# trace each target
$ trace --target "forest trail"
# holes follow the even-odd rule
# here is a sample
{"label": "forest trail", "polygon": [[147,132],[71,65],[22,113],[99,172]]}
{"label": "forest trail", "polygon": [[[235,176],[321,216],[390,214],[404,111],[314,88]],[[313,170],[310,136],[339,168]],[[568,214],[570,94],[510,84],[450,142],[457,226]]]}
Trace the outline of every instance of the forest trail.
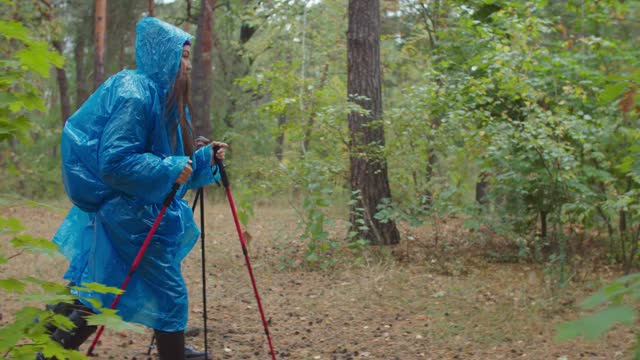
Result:
{"label": "forest trail", "polygon": [[[542,267],[529,264],[497,264],[479,256],[447,256],[431,257],[427,248],[411,248],[405,242],[397,247],[393,254],[355,259],[348,267],[343,260],[329,270],[308,271],[282,267],[286,263],[300,257],[299,252],[290,249],[303,246],[298,242],[296,213],[292,209],[272,206],[256,206],[247,230],[252,238],[249,251],[278,359],[592,359],[630,359],[627,348],[635,336],[628,328],[617,328],[596,342],[574,341],[558,344],[553,341],[555,323],[576,317],[575,304],[617,274],[606,272],[588,274],[580,283],[574,283],[556,298],[552,298]],[[268,347],[228,205],[219,203],[207,205],[207,291],[209,335],[209,348],[215,359],[268,359]],[[35,207],[13,204],[0,206],[0,216],[12,216],[21,219],[32,235],[51,238],[64,216],[68,204],[61,202],[52,207]],[[145,329],[143,333],[106,331],[96,349],[100,359],[145,359],[151,332]],[[190,330],[187,342],[202,349],[202,302],[200,248],[198,243],[184,263],[183,269],[190,294]],[[64,258],[22,254],[4,265],[5,275],[32,275],[46,280],[59,281],[67,266]],[[23,303],[13,296],[4,295],[0,305],[0,326],[4,326]],[[414,241],[428,241],[429,231],[425,229],[410,229]],[[3,237],[0,249],[4,254],[14,254]]]}

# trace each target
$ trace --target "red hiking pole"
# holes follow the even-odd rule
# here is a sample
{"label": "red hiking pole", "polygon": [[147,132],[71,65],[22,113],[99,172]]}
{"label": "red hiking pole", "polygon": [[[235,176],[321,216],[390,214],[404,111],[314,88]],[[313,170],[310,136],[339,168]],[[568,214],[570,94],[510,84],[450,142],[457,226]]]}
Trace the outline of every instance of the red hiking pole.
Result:
{"label": "red hiking pole", "polygon": [[215,162],[219,169],[222,183],[226,191],[227,198],[229,203],[241,245],[245,260],[252,284],[264,329],[268,342],[272,359],[276,360],[276,358],[271,339],[260,298],[249,258],[245,240],[242,232],[237,213],[230,189],[230,183],[226,173],[224,165],[222,161],[215,156],[219,147],[214,146],[213,151]]}
{"label": "red hiking pole", "polygon": [[[152,238],[160,224],[161,221],[168,207],[171,203],[180,185],[176,183],[174,184],[170,193],[165,199],[161,210],[156,218],[152,227],[146,237],[132,264],[128,274],[120,288],[121,290],[125,290],[131,278],[138,266]],[[87,352],[87,356],[91,356],[96,345],[104,330],[104,325],[101,325],[92,343]],[[114,310],[120,299],[122,294],[118,294],[111,304],[110,309]]]}

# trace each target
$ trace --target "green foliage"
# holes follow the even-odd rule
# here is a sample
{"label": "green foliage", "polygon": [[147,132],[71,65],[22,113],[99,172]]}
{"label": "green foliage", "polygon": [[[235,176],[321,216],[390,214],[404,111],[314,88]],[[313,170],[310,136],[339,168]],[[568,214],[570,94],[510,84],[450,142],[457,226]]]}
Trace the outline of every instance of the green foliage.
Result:
{"label": "green foliage", "polygon": [[[429,196],[434,204],[450,214],[465,214],[474,223],[490,222],[491,227],[514,239],[525,239],[531,251],[524,251],[540,260],[553,259],[551,269],[567,262],[566,243],[572,241],[571,234],[564,233],[565,225],[576,224],[588,230],[612,228],[609,239],[614,256],[620,261],[633,262],[636,252],[630,224],[638,224],[636,205],[638,184],[632,172],[638,153],[634,147],[637,140],[638,116],[634,109],[633,90],[638,82],[638,52],[622,29],[638,28],[628,21],[638,14],[638,6],[613,2],[589,3],[587,11],[565,4],[542,1],[504,2],[488,10],[486,1],[456,2],[442,8],[422,9],[408,5],[400,11],[404,19],[415,17],[416,29],[407,29],[384,47],[395,56],[389,82],[399,87],[389,89],[386,114],[391,135],[388,144],[393,189],[399,200],[395,207],[410,209],[418,196]],[[471,197],[476,180],[481,178],[487,182],[487,203],[475,205]],[[426,69],[407,86],[401,79],[409,72],[408,68],[422,63]],[[619,27],[612,27],[609,19],[601,14],[615,12]],[[620,216],[625,216],[626,227],[615,229]],[[568,34],[581,38],[579,45],[567,40]],[[434,22],[422,25],[420,18],[426,16]],[[620,112],[621,104],[626,101],[629,113]],[[389,211],[382,211],[379,216],[390,218]],[[421,54],[416,50],[421,42],[425,50]],[[574,24],[577,9],[582,18]],[[554,17],[553,13],[562,13],[564,20]],[[542,227],[541,217],[546,219],[546,227]]]}
{"label": "green foliage", "polygon": [[[580,309],[596,311],[592,314],[582,316],[576,320],[563,323],[556,327],[556,341],[564,341],[580,337],[592,340],[599,338],[616,324],[622,324],[630,327],[637,328],[636,321],[638,317],[637,305],[640,298],[640,272],[619,278],[582,301],[580,305]],[[640,358],[640,349],[638,341],[633,345],[634,353],[634,359]]]}
{"label": "green foliage", "polygon": [[87,323],[90,325],[99,326],[103,326],[107,327],[116,331],[134,331],[140,333],[144,331],[142,327],[134,324],[123,321],[117,314],[117,310],[107,309],[109,308],[103,308],[99,314],[92,315],[87,318]]}
{"label": "green foliage", "polygon": [[[0,11],[4,14],[0,22],[0,38],[4,40],[0,46],[0,66],[4,70],[0,76],[0,162],[3,166],[0,175],[5,179],[0,186],[0,192],[20,193],[29,196],[50,196],[60,193],[59,162],[56,155],[60,130],[59,116],[48,108],[46,100],[51,96],[47,85],[53,83],[44,81],[49,78],[53,67],[62,68],[66,59],[58,52],[49,50],[49,45],[56,32],[54,22],[43,24],[37,17],[38,13],[37,9],[31,9],[31,4],[10,1],[6,4],[0,4]],[[19,18],[21,22],[4,18],[13,12],[13,19]],[[20,139],[20,143],[13,139]]]}
{"label": "green foliage", "polygon": [[4,68],[0,77],[0,112],[0,142],[10,139],[16,135],[23,140],[27,139],[26,134],[30,124],[29,114],[34,111],[44,112],[47,110],[39,89],[27,80],[32,78],[32,74],[45,78],[49,76],[51,66],[61,67],[64,63],[64,58],[56,52],[48,50],[48,45],[45,41],[33,39],[30,31],[17,21],[9,21],[2,19],[0,23],[0,38],[4,38],[9,48],[4,47],[0,49],[3,54],[10,54],[0,60],[0,67]]}
{"label": "green foliage", "polygon": [[358,259],[361,258],[363,251],[370,242],[366,239],[358,236],[369,229],[365,216],[365,209],[357,205],[362,204],[362,197],[359,190],[354,191],[352,191],[351,198],[348,205],[353,213],[351,214],[351,218],[354,223],[348,223],[349,231],[347,234],[347,246],[351,251],[355,253]]}
{"label": "green foliage", "polygon": [[332,252],[338,247],[338,243],[331,238],[326,226],[332,227],[334,223],[332,219],[328,219],[326,212],[331,204],[332,187],[326,185],[327,178],[321,163],[316,162],[314,163],[304,163],[302,167],[297,168],[295,176],[299,179],[303,192],[302,218],[300,224],[303,229],[301,237],[307,244],[305,255],[305,260],[308,266],[312,268],[318,267],[325,268],[334,264],[336,260]]}
{"label": "green foliage", "polygon": [[[25,304],[15,315],[14,319],[0,329],[0,353],[8,359],[34,358],[36,352],[41,352],[46,356],[54,356],[67,359],[87,359],[83,354],[73,350],[65,350],[57,343],[51,340],[45,325],[49,323],[57,327],[70,330],[75,326],[66,317],[55,314],[50,310],[45,308],[39,309]],[[59,284],[29,276],[24,278],[6,277],[0,278],[0,290],[18,297],[27,304],[35,302],[47,304],[56,304],[60,302],[71,303],[78,298],[77,294],[89,290],[99,293],[121,294],[123,290],[93,283],[86,284],[82,287],[74,287],[75,292],[70,292],[69,288]],[[21,250],[14,256],[26,256],[41,253],[51,256],[55,245],[48,240],[35,238],[24,233],[24,226],[16,218],[0,218],[0,234],[13,236],[11,243],[16,251]],[[93,325],[104,325],[120,331],[128,330],[141,331],[140,327],[124,322],[119,318],[114,310],[104,308],[90,299],[84,299],[91,302],[98,309],[99,314],[87,316],[88,322]],[[4,263],[10,265],[13,259],[5,259]],[[0,267],[0,276],[4,271]]]}
{"label": "green foliage", "polygon": [[74,290],[81,291],[92,291],[100,293],[105,293],[118,295],[124,293],[121,289],[110,287],[104,285],[99,283],[83,283],[82,287],[74,287]]}

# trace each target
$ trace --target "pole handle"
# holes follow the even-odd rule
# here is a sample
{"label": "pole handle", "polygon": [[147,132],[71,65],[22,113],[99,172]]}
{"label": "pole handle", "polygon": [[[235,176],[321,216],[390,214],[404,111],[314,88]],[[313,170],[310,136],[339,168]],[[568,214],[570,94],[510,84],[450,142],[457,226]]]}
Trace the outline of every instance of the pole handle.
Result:
{"label": "pole handle", "polygon": [[215,163],[218,167],[220,174],[222,183],[225,188],[229,188],[230,184],[225,168],[223,161],[216,156],[218,150],[222,149],[221,148],[220,146],[214,145],[212,148],[214,161]]}

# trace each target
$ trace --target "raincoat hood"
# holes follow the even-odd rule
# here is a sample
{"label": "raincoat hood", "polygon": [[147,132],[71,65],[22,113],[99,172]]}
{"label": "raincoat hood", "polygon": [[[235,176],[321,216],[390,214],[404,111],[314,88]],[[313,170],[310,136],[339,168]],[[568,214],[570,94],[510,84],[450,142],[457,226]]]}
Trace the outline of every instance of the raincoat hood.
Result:
{"label": "raincoat hood", "polygon": [[136,63],[138,71],[154,81],[161,91],[167,91],[173,83],[177,74],[182,54],[182,47],[185,42],[193,37],[184,31],[172,25],[152,17],[148,17],[141,20],[138,24],[136,30]]}

